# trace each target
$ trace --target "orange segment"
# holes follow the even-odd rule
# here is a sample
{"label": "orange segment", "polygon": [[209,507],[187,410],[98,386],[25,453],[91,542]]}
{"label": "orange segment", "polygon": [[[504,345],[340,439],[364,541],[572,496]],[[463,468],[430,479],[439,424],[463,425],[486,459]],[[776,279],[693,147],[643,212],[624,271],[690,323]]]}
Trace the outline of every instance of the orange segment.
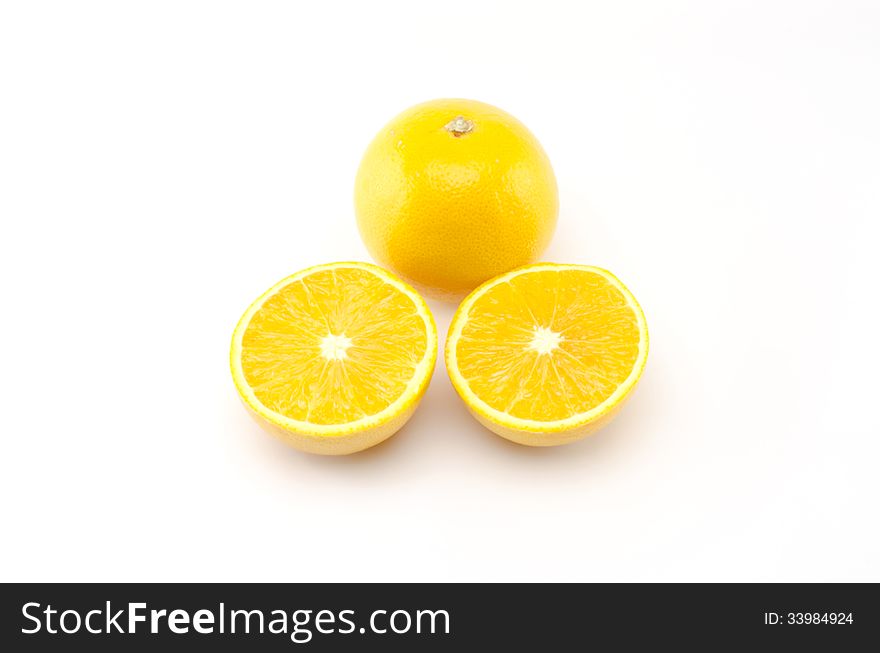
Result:
{"label": "orange segment", "polygon": [[615,409],[635,385],[647,357],[647,329],[642,311],[628,290],[613,275],[601,269],[583,266],[540,264],[513,271],[481,286],[465,300],[454,318],[447,344],[447,364],[454,386],[474,413],[498,433],[529,444],[554,444],[584,435],[598,420]]}

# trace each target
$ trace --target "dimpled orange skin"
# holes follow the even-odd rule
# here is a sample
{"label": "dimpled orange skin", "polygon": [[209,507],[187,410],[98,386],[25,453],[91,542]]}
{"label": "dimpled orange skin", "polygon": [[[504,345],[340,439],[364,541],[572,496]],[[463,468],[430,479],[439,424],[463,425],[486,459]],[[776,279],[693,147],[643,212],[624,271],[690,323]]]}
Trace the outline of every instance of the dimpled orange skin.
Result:
{"label": "dimpled orange skin", "polygon": [[487,280],[537,259],[549,243],[555,228],[558,211],[557,185],[552,167],[539,142],[520,121],[494,106],[472,100],[440,99],[416,105],[397,116],[379,132],[368,148],[358,170],[355,187],[355,204],[358,226],[366,246],[375,259],[430,296],[455,301]]}

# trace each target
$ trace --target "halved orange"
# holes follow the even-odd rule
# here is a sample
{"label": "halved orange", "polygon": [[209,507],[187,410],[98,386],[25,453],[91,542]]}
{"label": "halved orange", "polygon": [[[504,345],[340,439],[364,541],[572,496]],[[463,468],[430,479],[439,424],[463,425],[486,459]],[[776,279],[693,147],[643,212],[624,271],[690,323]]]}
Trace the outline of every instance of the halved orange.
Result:
{"label": "halved orange", "polygon": [[467,297],[456,312],[449,331],[445,352],[447,369],[455,389],[478,420],[495,433],[523,445],[542,446],[562,444],[582,438],[610,420],[634,388],[644,368],[648,351],[648,333],[644,314],[632,294],[614,275],[597,267],[542,263],[517,269],[485,283]]}
{"label": "halved orange", "polygon": [[347,454],[373,446],[397,432],[414,412],[431,378],[437,355],[437,336],[435,322],[424,300],[408,285],[374,264],[345,262],[312,267],[284,279],[258,298],[245,312],[234,332],[231,349],[231,366],[234,383],[244,403],[266,429],[300,450],[324,454]]}

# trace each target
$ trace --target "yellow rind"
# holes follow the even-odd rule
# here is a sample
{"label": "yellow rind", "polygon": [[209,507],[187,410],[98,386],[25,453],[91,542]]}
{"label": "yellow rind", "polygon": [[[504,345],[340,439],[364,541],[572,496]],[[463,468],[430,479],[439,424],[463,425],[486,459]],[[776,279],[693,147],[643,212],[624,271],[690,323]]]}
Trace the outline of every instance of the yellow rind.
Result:
{"label": "yellow rind", "polygon": [[[454,388],[476,419],[488,429],[509,440],[528,446],[552,446],[573,442],[593,433],[611,421],[620,409],[636,385],[645,367],[649,345],[648,331],[644,313],[633,295],[615,275],[599,267],[570,264],[539,263],[520,267],[486,282],[469,294],[456,311],[449,329],[445,349],[445,362],[449,376]],[[456,346],[473,304],[489,289],[501,283],[505,283],[517,276],[538,270],[581,270],[594,273],[603,277],[622,293],[636,316],[640,337],[639,352],[630,374],[608,399],[591,410],[562,420],[542,421],[521,419],[494,409],[473,393],[458,368],[456,357]]]}
{"label": "yellow rind", "polygon": [[[438,349],[437,329],[431,312],[423,298],[410,286],[379,266],[361,262],[338,262],[310,267],[285,278],[273,286],[253,302],[238,322],[233,334],[230,355],[230,363],[234,384],[248,411],[265,430],[294,447],[307,452],[328,455],[343,455],[363,450],[382,442],[400,429],[413,414],[430,381],[436,361]],[[398,399],[378,413],[355,421],[337,425],[317,424],[292,419],[269,409],[260,402],[246,381],[241,365],[242,338],[253,316],[269,298],[288,285],[319,271],[344,268],[352,268],[368,271],[399,290],[411,299],[426,328],[426,351],[407,387]]]}
{"label": "yellow rind", "polygon": [[[444,98],[417,104],[398,114],[378,132],[365,150],[355,177],[354,205],[358,231],[373,258],[429,297],[457,303],[481,283],[513,268],[537,261],[549,243],[557,223],[559,204],[557,181],[549,158],[535,135],[522,122],[502,109],[482,102],[459,98]],[[451,134],[447,125],[458,117],[471,121],[472,130],[460,136]]]}

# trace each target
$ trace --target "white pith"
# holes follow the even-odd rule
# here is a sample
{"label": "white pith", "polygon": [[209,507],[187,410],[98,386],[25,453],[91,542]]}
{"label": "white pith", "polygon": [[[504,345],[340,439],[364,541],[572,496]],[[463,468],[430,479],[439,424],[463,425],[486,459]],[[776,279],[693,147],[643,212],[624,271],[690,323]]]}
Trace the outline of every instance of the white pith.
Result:
{"label": "white pith", "polygon": [[321,355],[328,360],[344,360],[347,356],[347,350],[352,344],[352,340],[343,334],[337,335],[329,333],[321,340],[320,347]]}
{"label": "white pith", "polygon": [[534,327],[534,335],[527,348],[535,351],[539,354],[549,354],[554,350],[558,348],[562,338],[561,334],[554,331],[547,327],[539,326]]}

